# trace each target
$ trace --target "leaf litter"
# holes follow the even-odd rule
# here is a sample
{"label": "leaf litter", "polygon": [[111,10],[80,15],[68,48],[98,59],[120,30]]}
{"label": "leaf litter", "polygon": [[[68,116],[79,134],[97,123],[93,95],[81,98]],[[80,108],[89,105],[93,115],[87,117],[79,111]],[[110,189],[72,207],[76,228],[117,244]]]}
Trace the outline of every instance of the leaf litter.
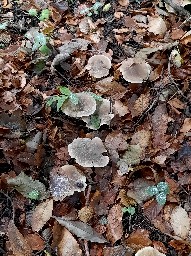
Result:
{"label": "leaf litter", "polygon": [[[190,88],[190,21],[189,1],[173,1],[169,0],[153,2],[117,0],[111,1],[51,1],[37,0],[29,1],[4,1],[1,7],[0,66],[0,163],[1,173],[0,180],[1,242],[0,250],[3,255],[83,255],[88,256],[95,255],[106,256],[122,255],[126,256],[145,255],[187,256],[190,252],[190,187],[191,183],[190,174],[191,163],[190,158],[191,147],[190,136],[191,131]],[[168,184],[169,192],[162,195],[157,184]],[[154,188],[158,188],[157,193],[147,194]]]}

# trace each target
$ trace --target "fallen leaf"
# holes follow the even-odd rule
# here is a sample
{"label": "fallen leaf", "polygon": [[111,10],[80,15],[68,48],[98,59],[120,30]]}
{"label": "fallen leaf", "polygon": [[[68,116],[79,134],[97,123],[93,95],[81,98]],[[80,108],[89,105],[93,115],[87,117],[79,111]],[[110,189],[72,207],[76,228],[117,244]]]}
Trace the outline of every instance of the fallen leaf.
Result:
{"label": "fallen leaf", "polygon": [[44,225],[52,216],[53,206],[53,200],[51,199],[47,199],[46,201],[41,203],[37,206],[33,212],[32,217],[31,224],[33,232],[34,231],[38,232]]}
{"label": "fallen leaf", "polygon": [[29,234],[25,236],[25,238],[27,241],[32,250],[35,250],[40,251],[44,249],[45,247],[45,241],[37,234]]}
{"label": "fallen leaf", "polygon": [[156,35],[163,35],[167,30],[167,28],[164,20],[160,17],[150,17],[149,19],[148,30],[149,32],[153,32]]}
{"label": "fallen leaf", "polygon": [[170,222],[174,231],[175,235],[180,237],[184,239],[188,236],[190,228],[190,219],[187,213],[184,208],[180,207],[182,206],[178,206],[174,208],[172,212]]}
{"label": "fallen leaf", "polygon": [[78,171],[78,170],[75,166],[71,165],[65,165],[61,167],[57,167],[53,168],[50,174],[50,190],[54,200],[62,200],[67,196],[73,195],[75,191],[78,192],[84,191],[86,187],[86,177]]}
{"label": "fallen leaf", "polygon": [[117,240],[121,239],[121,238],[123,234],[122,217],[123,216],[122,209],[120,205],[114,205],[109,211],[108,215],[107,236],[108,240],[112,242],[113,245]]}
{"label": "fallen leaf", "polygon": [[12,220],[9,222],[8,229],[8,237],[10,244],[11,249],[13,252],[15,256],[30,256],[32,255],[32,251],[29,245],[26,240],[17,228]]}
{"label": "fallen leaf", "polygon": [[180,132],[186,133],[191,130],[191,118],[186,118],[185,117],[184,122],[180,130]]}
{"label": "fallen leaf", "polygon": [[71,221],[65,220],[61,218],[57,217],[54,218],[61,224],[61,225],[66,227],[69,231],[78,237],[82,239],[84,239],[88,241],[99,243],[107,243],[107,240],[101,235],[99,233],[95,232],[93,228],[85,223],[84,223],[80,221]]}

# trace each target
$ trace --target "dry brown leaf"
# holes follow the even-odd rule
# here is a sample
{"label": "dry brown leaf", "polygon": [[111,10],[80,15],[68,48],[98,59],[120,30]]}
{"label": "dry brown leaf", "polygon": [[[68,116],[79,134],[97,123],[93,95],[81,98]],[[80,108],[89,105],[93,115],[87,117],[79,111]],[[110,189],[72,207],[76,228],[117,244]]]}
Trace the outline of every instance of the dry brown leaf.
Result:
{"label": "dry brown leaf", "polygon": [[126,240],[126,244],[133,249],[137,250],[146,246],[148,246],[152,244],[152,242],[149,238],[149,232],[147,230],[141,229],[137,229],[137,230],[131,233],[130,235]]}
{"label": "dry brown leaf", "polygon": [[118,2],[121,6],[125,7],[129,5],[129,0],[118,0]]}
{"label": "dry brown leaf", "polygon": [[39,204],[35,209],[32,215],[31,226],[32,224],[32,230],[38,232],[44,225],[52,216],[53,206],[53,200],[51,199],[47,199],[46,201]]}
{"label": "dry brown leaf", "polygon": [[76,240],[73,236],[66,228],[62,228],[62,231],[60,235],[60,242],[58,244],[58,256],[82,256],[82,250],[81,250],[79,245]]}
{"label": "dry brown leaf", "polygon": [[148,30],[149,32],[153,32],[156,35],[163,35],[167,30],[167,28],[164,20],[160,17],[150,17],[149,19]]}
{"label": "dry brown leaf", "polygon": [[45,245],[45,241],[37,234],[29,234],[25,236],[26,239],[32,250],[36,250],[40,251],[44,249]]}
{"label": "dry brown leaf", "polygon": [[126,114],[130,113],[129,108],[122,103],[121,101],[117,100],[116,99],[114,106],[113,104],[114,109],[114,113],[119,115],[119,117],[125,116]]}
{"label": "dry brown leaf", "polygon": [[180,128],[180,132],[186,133],[191,130],[191,118],[185,118],[184,122],[181,129]]}
{"label": "dry brown leaf", "polygon": [[175,235],[176,235],[184,239],[187,237],[190,229],[190,221],[191,221],[185,209],[180,206],[174,208],[171,215],[171,218],[170,222],[174,231]]}
{"label": "dry brown leaf", "polygon": [[134,108],[136,113],[137,114],[132,116],[136,116],[142,114],[146,109],[149,106],[150,102],[150,94],[148,93],[144,93],[146,94],[141,94],[141,96],[135,101]]}
{"label": "dry brown leaf", "polygon": [[149,143],[151,136],[151,131],[149,130],[143,130],[145,129],[138,131],[137,132],[133,134],[132,138],[131,143],[132,144],[134,145],[139,144],[142,149],[144,150],[149,144]]}
{"label": "dry brown leaf", "polygon": [[86,223],[93,217],[94,211],[92,207],[90,206],[86,206],[84,207],[78,211],[78,216],[81,221]]}
{"label": "dry brown leaf", "polygon": [[109,210],[108,219],[107,232],[107,236],[108,240],[112,242],[112,244],[113,244],[122,237],[123,233],[122,216],[123,216],[122,209],[120,205],[115,205]]}
{"label": "dry brown leaf", "polygon": [[11,248],[15,256],[30,256],[32,255],[32,251],[29,245],[26,240],[17,228],[12,220],[9,222],[8,229],[8,236]]}

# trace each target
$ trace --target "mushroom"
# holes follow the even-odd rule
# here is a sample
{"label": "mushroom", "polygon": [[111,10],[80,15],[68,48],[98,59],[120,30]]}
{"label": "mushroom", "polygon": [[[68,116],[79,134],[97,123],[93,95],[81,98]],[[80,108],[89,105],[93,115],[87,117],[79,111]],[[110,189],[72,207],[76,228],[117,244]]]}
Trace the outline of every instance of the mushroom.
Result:
{"label": "mushroom", "polygon": [[93,55],[88,61],[88,65],[87,63],[86,69],[89,70],[89,74],[94,77],[97,78],[101,78],[107,76],[109,74],[109,70],[111,67],[111,59],[104,55]]}
{"label": "mushroom", "polygon": [[141,249],[138,251],[137,252],[135,255],[136,256],[166,256],[166,255],[160,252],[156,249],[152,247],[148,246],[149,247],[145,247]]}
{"label": "mushroom", "polygon": [[76,95],[78,98],[78,102],[77,104],[73,104],[70,100],[66,101],[62,106],[62,112],[71,117],[76,117],[89,116],[95,112],[96,108],[96,101],[91,95],[81,92],[83,93],[76,93]]}
{"label": "mushroom", "polygon": [[[114,116],[115,115],[111,113],[111,104],[109,100],[108,99],[104,99],[100,102],[97,102],[97,108],[94,114],[92,115],[96,115],[96,116],[100,121],[99,127],[100,126],[104,124],[110,125],[111,120]],[[91,129],[96,129],[96,126],[95,128],[93,124],[92,126],[91,117],[93,116],[88,116],[90,117],[82,117],[82,120],[87,123],[87,127]]]}
{"label": "mushroom", "polygon": [[86,177],[80,173],[76,167],[72,165],[65,165],[59,168],[53,168],[50,175],[50,190],[54,198],[54,200],[62,200],[67,196],[73,195],[75,191],[80,192],[85,190],[86,186]]}
{"label": "mushroom", "polygon": [[104,167],[108,164],[109,160],[109,156],[103,156],[102,154],[103,152],[107,152],[105,148],[101,139],[97,137],[96,137],[92,139],[92,140],[88,138],[80,138],[74,139],[72,143],[68,145],[68,151],[71,157],[76,159],[76,162],[80,165],[84,167]]}
{"label": "mushroom", "polygon": [[144,81],[142,80],[147,80],[150,74],[151,70],[151,69],[150,65],[143,60],[139,59],[132,58],[128,58],[128,59],[122,62],[122,64],[119,69],[122,74],[123,78],[127,81],[133,83],[141,83]]}

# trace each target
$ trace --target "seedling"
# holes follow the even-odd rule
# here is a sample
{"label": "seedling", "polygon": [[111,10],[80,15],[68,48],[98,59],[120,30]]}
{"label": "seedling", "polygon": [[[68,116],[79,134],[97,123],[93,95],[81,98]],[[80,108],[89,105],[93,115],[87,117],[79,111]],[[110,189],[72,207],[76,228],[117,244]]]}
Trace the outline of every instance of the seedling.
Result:
{"label": "seedling", "polygon": [[38,18],[38,13],[36,9],[31,8],[28,12],[29,15],[32,16],[33,16],[37,17],[40,21],[44,21],[49,19],[50,14],[50,10],[49,9],[45,9],[41,11],[40,15]]}
{"label": "seedling", "polygon": [[146,193],[151,196],[156,196],[156,199],[159,205],[164,205],[166,202],[166,197],[168,193],[169,195],[169,188],[168,183],[164,182],[160,182],[155,186],[150,186],[146,189]]}
{"label": "seedling", "polygon": [[40,195],[39,191],[35,190],[34,190],[30,192],[29,192],[27,197],[30,199],[34,200],[38,200],[39,199],[39,195]]}
{"label": "seedling", "polygon": [[77,105],[78,103],[78,98],[75,93],[72,93],[67,87],[63,87],[61,86],[60,85],[59,90],[61,94],[62,95],[58,95],[52,96],[48,99],[46,104],[48,105],[46,106],[52,106],[52,105],[55,101],[57,105],[57,111],[59,111],[66,100],[70,100],[74,105]]}
{"label": "seedling", "polygon": [[122,208],[122,212],[124,213],[128,212],[131,216],[135,214],[135,207],[129,206],[130,207],[126,207]]}

